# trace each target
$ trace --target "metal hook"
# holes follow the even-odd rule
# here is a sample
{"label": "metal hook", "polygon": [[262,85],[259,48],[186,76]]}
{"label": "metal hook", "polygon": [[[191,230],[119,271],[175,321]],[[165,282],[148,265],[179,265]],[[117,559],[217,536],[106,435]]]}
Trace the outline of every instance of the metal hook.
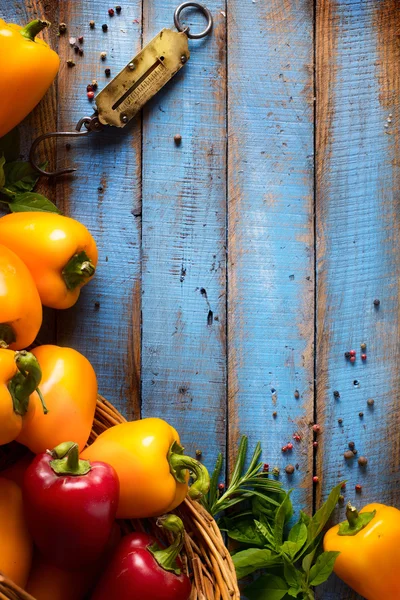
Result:
{"label": "metal hook", "polygon": [[[186,1],[179,5],[176,9],[174,13],[174,23],[176,28],[181,32],[185,33],[189,39],[201,39],[209,34],[213,26],[213,18],[211,13],[208,8],[204,6],[196,1]],[[198,9],[205,16],[207,20],[207,26],[202,32],[198,33],[194,33],[190,32],[190,27],[185,26],[181,23],[180,18],[181,12],[185,9],[190,7]]]}
{"label": "metal hook", "polygon": [[[79,120],[74,131],[68,132],[53,132],[42,135],[35,139],[31,147],[29,154],[29,160],[31,165],[40,175],[50,177],[55,176],[53,177],[74,172],[78,169],[72,168],[67,168],[52,172],[46,171],[40,168],[35,161],[35,152],[38,145],[46,139],[57,137],[82,136],[87,135],[93,131],[98,131],[103,128],[96,113],[90,117],[84,117]],[[82,126],[85,126],[85,130],[81,132]]]}

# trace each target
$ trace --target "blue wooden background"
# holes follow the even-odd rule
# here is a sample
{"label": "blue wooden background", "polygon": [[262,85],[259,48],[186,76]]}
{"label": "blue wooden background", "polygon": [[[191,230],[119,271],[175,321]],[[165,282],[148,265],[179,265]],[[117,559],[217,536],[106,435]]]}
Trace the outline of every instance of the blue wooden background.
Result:
{"label": "blue wooden background", "polygon": [[[79,349],[93,362],[98,374],[101,392],[129,416],[161,415],[178,428],[189,453],[201,448],[205,462],[210,468],[221,450],[231,465],[241,433],[262,444],[264,461],[281,468],[283,484],[296,487],[295,505],[312,511],[340,479],[347,478],[346,498],[361,504],[374,500],[400,505],[399,464],[399,274],[399,194],[400,2],[394,0],[232,0],[208,0],[216,23],[211,38],[191,43],[192,60],[124,132],[110,129],[73,145],[69,152],[62,144],[45,148],[61,165],[73,162],[79,169],[77,175],[54,182],[44,181],[39,186],[68,214],[87,224],[97,240],[100,252],[99,271],[75,308],[62,313],[48,313],[40,341],[53,340]],[[40,132],[71,129],[81,116],[92,113],[85,86],[95,77],[101,89],[106,82],[104,68],[109,66],[113,77],[160,28],[171,25],[175,4],[169,0],[125,0],[120,14],[109,18],[104,0],[0,0],[0,17],[21,23],[40,15],[54,24],[45,35],[62,57],[59,79],[21,129],[26,146]],[[316,594],[323,600],[355,599],[355,595],[333,577]],[[343,453],[351,440],[369,461],[367,469],[344,463]],[[84,34],[84,57],[75,56],[67,38]],[[297,431],[301,437],[289,456],[280,450]],[[318,450],[313,450],[312,422],[321,423]],[[353,348],[358,352],[354,365],[345,360],[344,352]],[[289,462],[299,467],[290,479],[282,470]],[[57,37],[57,23],[66,22],[68,34]],[[201,27],[201,18],[188,12],[188,23]],[[360,343],[367,343],[367,361],[360,361]],[[182,145],[174,146],[174,134],[182,134]],[[362,495],[356,498],[355,484],[362,484]],[[77,61],[73,69],[66,67],[68,57]],[[313,487],[312,475],[318,474],[320,483]],[[107,51],[106,62],[99,60],[101,51]],[[367,398],[375,399],[373,408],[368,407]]]}

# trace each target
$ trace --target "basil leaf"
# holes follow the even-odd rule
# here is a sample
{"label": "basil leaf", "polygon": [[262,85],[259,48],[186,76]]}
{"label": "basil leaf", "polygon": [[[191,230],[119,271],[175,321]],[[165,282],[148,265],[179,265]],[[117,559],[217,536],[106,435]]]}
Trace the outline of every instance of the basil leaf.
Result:
{"label": "basil leaf", "polygon": [[303,547],[307,539],[307,528],[306,524],[300,521],[293,526],[289,532],[288,537],[288,542],[295,544],[295,548],[292,555],[293,556]]}
{"label": "basil leaf", "polygon": [[264,575],[260,577],[244,590],[244,596],[250,600],[282,600],[289,589],[285,581],[280,577],[273,575]]}
{"label": "basil leaf", "polygon": [[289,556],[291,558],[293,558],[298,550],[297,544],[294,542],[289,541],[285,541],[281,546],[280,548],[280,552],[285,554]]}
{"label": "basil leaf", "polygon": [[3,153],[5,158],[7,162],[13,161],[18,159],[20,152],[20,139],[19,132],[18,128],[14,128],[4,136],[0,138],[0,154]]}
{"label": "basil leaf", "polygon": [[307,540],[309,544],[313,543],[316,538],[324,528],[337,504],[341,491],[343,482],[332,489],[327,500],[313,516],[308,526],[308,535]]}
{"label": "basil leaf", "polygon": [[271,548],[271,549],[275,549],[275,542],[274,537],[270,531],[267,526],[259,521],[255,520],[254,523],[256,527],[257,530],[260,534],[265,540],[265,544]]}
{"label": "basil leaf", "polygon": [[292,507],[290,499],[289,493],[285,497],[283,501],[278,509],[276,513],[275,519],[274,536],[275,543],[275,547],[278,548],[282,545],[283,535],[284,526],[287,519],[287,516]]}
{"label": "basil leaf", "polygon": [[6,180],[5,184],[8,189],[15,192],[23,192],[32,191],[39,178],[38,174],[31,166],[28,162],[14,161],[6,164],[4,168],[4,172]]}
{"label": "basil leaf", "polygon": [[258,546],[263,547],[265,544],[263,537],[259,532],[252,518],[251,517],[238,520],[233,518],[231,519],[226,518],[223,520],[228,535],[231,539],[254,546]]}
{"label": "basil leaf", "polygon": [[301,580],[301,574],[292,563],[287,560],[284,560],[284,573],[285,579],[288,584],[291,588],[300,588]]}
{"label": "basil leaf", "polygon": [[305,573],[308,574],[311,568],[316,552],[317,548],[315,547],[312,551],[303,558],[302,563],[302,567]]}
{"label": "basil leaf", "polygon": [[3,154],[0,157],[0,188],[3,188],[5,184],[5,175],[4,170],[5,158]]}
{"label": "basil leaf", "polygon": [[317,560],[315,565],[311,568],[309,577],[311,586],[316,586],[321,584],[327,580],[333,570],[334,564],[340,552],[332,551],[327,551],[320,554]]}
{"label": "basil leaf", "polygon": [[9,203],[9,207],[12,212],[49,212],[61,214],[61,211],[49,200],[40,194],[32,192],[26,192],[21,194],[17,194],[14,199],[14,200]]}
{"label": "basil leaf", "polygon": [[311,517],[307,514],[301,510],[300,511],[300,517],[299,522],[301,522],[305,524],[307,528],[311,521]]}
{"label": "basil leaf", "polygon": [[297,598],[299,593],[302,591],[300,587],[292,587],[288,589],[287,594],[292,597]]}
{"label": "basil leaf", "polygon": [[238,580],[252,573],[256,570],[275,566],[281,563],[279,556],[267,549],[250,548],[238,552],[233,555],[232,558],[238,578]]}

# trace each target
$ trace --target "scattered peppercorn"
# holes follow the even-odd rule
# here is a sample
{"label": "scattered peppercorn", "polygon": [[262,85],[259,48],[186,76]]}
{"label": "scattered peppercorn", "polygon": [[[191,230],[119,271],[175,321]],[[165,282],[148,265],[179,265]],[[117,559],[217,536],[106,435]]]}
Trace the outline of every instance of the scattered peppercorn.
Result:
{"label": "scattered peppercorn", "polygon": [[176,134],[175,136],[174,134],[174,141],[177,146],[179,146],[181,144],[182,140],[182,136],[180,134]]}
{"label": "scattered peppercorn", "polygon": [[68,152],[71,148],[71,144],[70,143],[66,143],[65,146],[65,147]]}
{"label": "scattered peppercorn", "polygon": [[103,32],[106,32],[108,29],[108,25],[106,24],[102,24],[102,28]]}
{"label": "scattered peppercorn", "polygon": [[105,61],[107,56],[107,53],[104,51],[100,53],[100,57],[102,61]]}
{"label": "scattered peppercorn", "polygon": [[73,49],[76,55],[77,53],[78,55],[79,48],[76,44],[75,46],[74,44]]}
{"label": "scattered peppercorn", "polygon": [[364,414],[361,410],[359,413],[359,417],[362,418],[363,418]]}
{"label": "scattered peppercorn", "polygon": [[221,483],[218,484],[218,488],[221,492],[222,491],[225,489],[225,484],[221,482]]}
{"label": "scattered peppercorn", "polygon": [[319,433],[321,429],[320,425],[318,424],[314,424],[312,427],[312,428],[315,433]]}
{"label": "scattered peppercorn", "polygon": [[95,95],[93,91],[88,91],[87,93],[87,97],[89,100],[93,100]]}
{"label": "scattered peppercorn", "polygon": [[93,86],[90,84],[88,84],[86,90],[87,88],[87,92],[92,91],[93,91]]}
{"label": "scattered peppercorn", "polygon": [[94,306],[94,307],[97,312],[100,308],[100,303],[99,301],[95,301]]}
{"label": "scattered peppercorn", "polygon": [[336,398],[340,398],[340,392],[337,390],[336,389],[333,393],[333,396]]}
{"label": "scattered peppercorn", "polygon": [[371,398],[367,400],[367,405],[370,407],[374,406],[374,399]]}
{"label": "scattered peppercorn", "polygon": [[358,380],[354,380],[353,383],[353,385],[357,387],[358,385],[359,387],[359,381]]}
{"label": "scattered peppercorn", "polygon": [[115,9],[118,15],[119,14],[120,14],[122,9],[121,6],[119,6],[119,5],[115,7]]}
{"label": "scattered peppercorn", "polygon": [[296,432],[293,436],[293,439],[298,442],[302,441],[301,440],[301,437],[299,433]]}
{"label": "scattered peppercorn", "polygon": [[356,356],[356,352],[353,348],[349,353],[351,357],[355,357]]}
{"label": "scattered peppercorn", "polygon": [[316,448],[318,447],[318,441],[314,441],[313,443],[313,447]]}
{"label": "scattered peppercorn", "polygon": [[195,450],[195,454],[197,457],[201,457],[202,455],[202,450],[198,449]]}
{"label": "scattered peppercorn", "polygon": [[272,474],[276,477],[278,477],[280,473],[280,469],[279,468],[275,466],[272,470]]}
{"label": "scattered peppercorn", "polygon": [[345,460],[350,460],[354,458],[354,452],[352,450],[348,450],[344,452],[344,456]]}
{"label": "scattered peppercorn", "polygon": [[355,447],[355,443],[352,441],[351,440],[348,444],[348,446],[350,449],[354,449]]}
{"label": "scattered peppercorn", "polygon": [[362,490],[362,485],[358,484],[356,484],[355,487],[356,494],[357,493],[361,494]]}
{"label": "scattered peppercorn", "polygon": [[111,73],[111,72],[110,68],[106,68],[105,71],[106,78],[107,77],[109,77]]}
{"label": "scattered peppercorn", "polygon": [[300,394],[298,390],[295,390],[294,395],[294,396],[297,400],[300,396]]}
{"label": "scattered peppercorn", "polygon": [[60,23],[58,29],[60,35],[65,34],[67,30],[67,26],[64,22]]}
{"label": "scattered peppercorn", "polygon": [[338,423],[340,426],[343,422],[343,419],[341,418],[338,419]]}
{"label": "scattered peppercorn", "polygon": [[313,476],[313,478],[312,479],[314,484],[318,484],[319,482],[319,477],[317,476]]}
{"label": "scattered peppercorn", "polygon": [[375,307],[378,307],[380,304],[380,300],[378,299],[374,299],[373,303]]}
{"label": "scattered peppercorn", "polygon": [[84,50],[82,48],[78,48],[78,50],[79,56],[83,56],[84,54]]}
{"label": "scattered peppercorn", "polygon": [[263,472],[268,472],[269,470],[269,464],[265,463],[264,462],[263,468]]}
{"label": "scattered peppercorn", "polygon": [[367,355],[363,353],[362,355],[361,353],[361,358],[364,362],[365,361],[367,360]]}
{"label": "scattered peppercorn", "polygon": [[115,12],[113,8],[109,8],[108,11],[109,16],[112,17],[114,16]]}
{"label": "scattered peppercorn", "polygon": [[348,359],[350,358],[350,353],[351,352],[347,351],[344,353],[345,358]]}
{"label": "scattered peppercorn", "polygon": [[90,29],[94,29],[95,27],[95,23],[92,19],[89,23]]}
{"label": "scattered peppercorn", "polygon": [[84,41],[84,37],[83,36],[80,36],[78,37],[78,41],[81,45]]}
{"label": "scattered peppercorn", "polygon": [[360,467],[364,467],[367,466],[368,462],[368,459],[364,456],[360,456],[358,459],[358,463]]}
{"label": "scattered peppercorn", "polygon": [[356,361],[356,357],[354,356],[350,356],[350,362],[353,363]]}
{"label": "scattered peppercorn", "polygon": [[68,59],[66,62],[68,67],[71,68],[75,66],[76,64],[72,59]]}
{"label": "scattered peppercorn", "polygon": [[356,455],[357,455],[358,452],[357,449],[354,448],[353,450],[353,454]]}
{"label": "scattered peppercorn", "polygon": [[360,344],[360,347],[362,351],[365,351],[367,347],[367,344],[364,342]]}
{"label": "scattered peppercorn", "polygon": [[275,411],[272,413],[273,418],[276,418],[278,413]]}
{"label": "scattered peppercorn", "polygon": [[340,496],[339,494],[338,503],[341,505],[343,505],[345,500],[344,496],[341,494]]}
{"label": "scattered peppercorn", "polygon": [[286,452],[288,449],[286,445],[281,448],[282,452]]}
{"label": "scattered peppercorn", "polygon": [[346,489],[346,482],[344,482],[341,486],[342,491],[343,490]]}
{"label": "scattered peppercorn", "polygon": [[287,448],[289,451],[293,449],[293,445],[290,441],[287,445]]}
{"label": "scattered peppercorn", "polygon": [[93,79],[91,84],[93,88],[93,90],[96,90],[98,86],[98,84],[97,80]]}
{"label": "scattered peppercorn", "polygon": [[286,466],[285,469],[286,474],[291,475],[294,473],[295,469],[296,468],[292,465],[290,464]]}

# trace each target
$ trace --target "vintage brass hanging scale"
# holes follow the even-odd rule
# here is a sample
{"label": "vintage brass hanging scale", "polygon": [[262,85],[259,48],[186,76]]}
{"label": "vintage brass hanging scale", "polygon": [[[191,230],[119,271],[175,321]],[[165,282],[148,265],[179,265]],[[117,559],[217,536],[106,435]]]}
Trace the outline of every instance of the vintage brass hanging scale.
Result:
{"label": "vintage brass hanging scale", "polygon": [[[174,15],[174,22],[178,32],[167,28],[162,29],[108,84],[95,98],[96,110],[92,116],[80,118],[74,131],[68,132],[54,132],[45,134],[39,137],[33,142],[29,156],[29,160],[36,171],[45,176],[56,176],[74,172],[76,168],[67,168],[53,172],[44,171],[35,163],[35,152],[37,147],[43,140],[53,137],[82,136],[95,131],[99,131],[105,126],[124,127],[163,86],[186,64],[190,57],[188,45],[188,39],[199,39],[209,34],[212,28],[212,16],[209,10],[197,2],[187,1],[176,8]],[[201,33],[192,33],[189,28],[182,25],[180,18],[181,12],[188,7],[196,8],[204,14],[207,20],[207,27]]]}

